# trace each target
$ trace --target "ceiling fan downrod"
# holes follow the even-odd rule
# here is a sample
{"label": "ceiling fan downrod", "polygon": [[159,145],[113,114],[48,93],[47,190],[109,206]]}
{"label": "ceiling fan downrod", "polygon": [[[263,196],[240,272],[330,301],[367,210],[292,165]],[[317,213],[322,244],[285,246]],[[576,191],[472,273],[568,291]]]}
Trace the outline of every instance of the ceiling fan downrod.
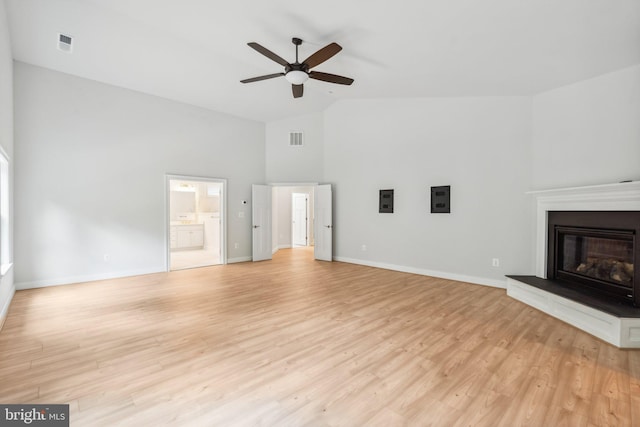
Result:
{"label": "ceiling fan downrod", "polygon": [[302,40],[299,38],[294,37],[292,40],[293,43],[296,47],[296,64],[299,64],[298,53],[298,47],[302,44]]}

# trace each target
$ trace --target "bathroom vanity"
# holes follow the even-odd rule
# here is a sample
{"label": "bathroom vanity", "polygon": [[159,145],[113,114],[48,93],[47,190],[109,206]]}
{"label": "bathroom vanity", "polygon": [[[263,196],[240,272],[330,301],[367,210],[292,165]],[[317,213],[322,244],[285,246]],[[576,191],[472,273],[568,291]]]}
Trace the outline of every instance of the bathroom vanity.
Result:
{"label": "bathroom vanity", "polygon": [[170,225],[170,247],[172,250],[189,249],[201,249],[204,245],[204,224],[182,224],[178,225]]}

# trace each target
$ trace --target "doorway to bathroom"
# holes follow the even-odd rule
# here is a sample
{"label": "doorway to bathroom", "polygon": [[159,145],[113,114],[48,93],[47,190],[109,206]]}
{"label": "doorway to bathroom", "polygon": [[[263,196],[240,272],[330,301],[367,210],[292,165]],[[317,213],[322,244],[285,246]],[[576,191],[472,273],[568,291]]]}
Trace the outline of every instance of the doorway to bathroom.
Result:
{"label": "doorway to bathroom", "polygon": [[226,263],[224,213],[226,186],[226,180],[200,177],[169,175],[167,179],[168,202],[167,207],[168,230],[167,237],[167,269],[171,271],[185,269],[217,265]]}

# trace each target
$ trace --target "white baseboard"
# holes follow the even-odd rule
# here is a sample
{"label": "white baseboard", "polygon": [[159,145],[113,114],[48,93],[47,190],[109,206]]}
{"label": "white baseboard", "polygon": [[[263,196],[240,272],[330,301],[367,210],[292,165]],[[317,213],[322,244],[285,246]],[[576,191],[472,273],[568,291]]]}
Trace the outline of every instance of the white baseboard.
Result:
{"label": "white baseboard", "polygon": [[[438,271],[417,268],[411,267],[343,257],[333,257],[335,261],[368,266],[378,268],[446,279],[506,289],[507,285],[506,280],[498,280]],[[27,282],[17,282],[13,288],[12,293],[16,290],[20,290],[62,285],[85,282],[104,280],[148,274],[167,272],[163,269],[161,270],[140,270],[101,274],[80,276],[74,276],[55,279],[43,280]],[[226,263],[231,264],[252,261],[252,256],[243,257],[228,258]],[[8,301],[0,314],[0,316],[4,315],[9,306]]]}
{"label": "white baseboard", "polygon": [[276,253],[281,249],[289,249],[293,247],[289,244],[281,244],[283,245],[278,245],[272,249],[272,255]]}
{"label": "white baseboard", "polygon": [[333,259],[337,261],[368,266],[373,267],[390,270],[415,274],[446,279],[505,289],[506,289],[507,285],[506,277],[504,280],[498,280],[485,278],[431,270],[385,263],[342,257],[334,257]]}
{"label": "white baseboard", "polygon": [[11,284],[8,297],[7,300],[2,308],[0,312],[0,331],[4,325],[8,312],[9,307],[14,295],[15,295],[16,288],[15,288],[14,284]]}
{"label": "white baseboard", "polygon": [[55,286],[94,281],[114,279],[118,278],[142,275],[166,272],[163,268],[162,270],[138,270],[124,271],[91,275],[75,276],[54,279],[50,279],[26,282],[19,282],[15,283],[16,290],[21,290]]}
{"label": "white baseboard", "polygon": [[227,261],[228,264],[244,262],[248,262],[252,261],[252,257],[250,256],[248,257],[244,257],[228,258]]}
{"label": "white baseboard", "polygon": [[[136,270],[90,275],[74,276],[52,279],[24,282],[15,282],[15,290],[21,290],[64,285],[87,282],[120,278],[134,276],[166,272],[165,268],[157,270]],[[227,264],[252,261],[252,257],[238,257],[236,258],[230,258],[227,260]]]}

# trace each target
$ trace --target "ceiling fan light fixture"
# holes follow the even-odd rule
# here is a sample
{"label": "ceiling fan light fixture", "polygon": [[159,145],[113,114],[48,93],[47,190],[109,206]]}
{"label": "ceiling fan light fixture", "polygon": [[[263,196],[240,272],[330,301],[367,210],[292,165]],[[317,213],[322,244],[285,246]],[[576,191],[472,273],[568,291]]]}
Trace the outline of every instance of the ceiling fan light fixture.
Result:
{"label": "ceiling fan light fixture", "polygon": [[290,70],[285,76],[286,80],[290,83],[296,85],[300,85],[307,81],[309,77],[307,73],[303,71],[299,70]]}

